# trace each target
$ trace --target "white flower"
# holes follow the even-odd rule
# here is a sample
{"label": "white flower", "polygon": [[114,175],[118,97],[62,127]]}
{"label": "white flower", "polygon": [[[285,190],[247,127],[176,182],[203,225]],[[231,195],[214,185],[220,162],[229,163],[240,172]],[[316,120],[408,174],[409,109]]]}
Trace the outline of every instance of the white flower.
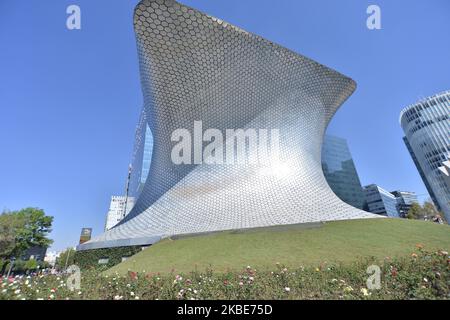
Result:
{"label": "white flower", "polygon": [[344,288],[344,292],[348,292],[346,293],[351,292],[354,290],[351,286],[350,286],[348,286]]}
{"label": "white flower", "polygon": [[366,288],[361,288],[361,290],[360,290],[363,295],[366,296],[370,296],[371,295]]}
{"label": "white flower", "polygon": [[131,297],[132,296],[135,296],[135,293],[134,292],[130,292]]}
{"label": "white flower", "polygon": [[54,295],[52,293],[49,297],[50,299],[54,299]]}
{"label": "white flower", "polygon": [[287,292],[290,292],[292,290],[288,287],[286,287],[283,289]]}
{"label": "white flower", "polygon": [[427,278],[423,278],[423,281],[427,283],[428,281],[428,279]]}
{"label": "white flower", "polygon": [[36,300],[45,300],[43,298],[39,298]]}
{"label": "white flower", "polygon": [[118,295],[117,294],[114,298],[114,300],[120,300],[124,297]]}
{"label": "white flower", "polygon": [[20,293],[20,289],[15,290],[14,292],[16,295]]}
{"label": "white flower", "polygon": [[78,295],[81,295],[83,293],[80,291],[79,290]]}
{"label": "white flower", "polygon": [[254,277],[249,277],[249,279],[250,281],[254,281]]}
{"label": "white flower", "polygon": [[2,293],[6,293],[7,291],[7,289],[3,289],[2,292]]}
{"label": "white flower", "polygon": [[136,295],[135,300],[139,300],[140,299],[138,295],[137,297]]}

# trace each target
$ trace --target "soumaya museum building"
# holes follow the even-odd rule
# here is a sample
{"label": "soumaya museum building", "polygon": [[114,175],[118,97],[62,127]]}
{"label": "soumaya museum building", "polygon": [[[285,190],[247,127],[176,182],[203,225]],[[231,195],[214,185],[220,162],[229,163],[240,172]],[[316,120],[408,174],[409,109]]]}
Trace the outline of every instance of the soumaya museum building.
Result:
{"label": "soumaya museum building", "polygon": [[447,181],[448,177],[447,172],[448,161],[450,158],[450,90],[422,100],[417,103],[406,108],[402,112],[400,118],[400,122],[405,134],[404,141],[431,197],[433,201],[445,215],[448,221],[450,221],[450,187]]}
{"label": "soumaya museum building", "polygon": [[[144,183],[132,186],[139,192],[133,209],[117,226],[79,246],[78,250],[152,244],[163,238],[177,235],[325,221],[371,218],[380,217],[349,205],[336,196],[327,183],[322,169],[321,152],[326,128],[337,110],[353,92],[356,86],[353,80],[321,64],[225,22],[171,0],[143,0],[135,7],[134,22],[140,65],[141,82],[144,99],[145,119],[142,128],[149,128],[153,137],[150,167]],[[249,147],[252,136],[246,132],[278,130],[278,137],[270,136],[271,153],[276,150],[277,158],[264,162],[212,163],[206,160],[201,164],[173,162],[174,134],[177,130],[193,133],[194,147],[187,157],[197,158],[197,149],[205,149],[215,141],[214,155],[222,149],[231,150],[239,149],[238,140],[244,136],[245,154],[249,159],[259,155],[260,150]],[[200,121],[204,132],[202,142],[198,145],[196,126]],[[259,135],[256,139],[260,145],[269,138]],[[217,138],[225,131],[228,138],[224,141]],[[235,135],[228,136],[229,129],[234,129]]]}

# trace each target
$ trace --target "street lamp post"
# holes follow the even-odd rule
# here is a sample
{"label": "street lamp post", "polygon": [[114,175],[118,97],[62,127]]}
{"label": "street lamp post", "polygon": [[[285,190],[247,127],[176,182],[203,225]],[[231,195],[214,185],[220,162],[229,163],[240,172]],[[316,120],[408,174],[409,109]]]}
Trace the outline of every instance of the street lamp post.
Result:
{"label": "street lamp post", "polygon": [[13,265],[15,260],[15,257],[11,257],[10,262],[9,269],[7,275],[7,279],[8,279],[12,270]]}

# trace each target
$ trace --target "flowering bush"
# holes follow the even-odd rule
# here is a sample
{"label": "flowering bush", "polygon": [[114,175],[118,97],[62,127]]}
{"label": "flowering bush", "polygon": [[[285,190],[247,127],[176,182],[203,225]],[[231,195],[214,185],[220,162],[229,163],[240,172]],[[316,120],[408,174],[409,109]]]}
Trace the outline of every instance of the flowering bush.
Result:
{"label": "flowering bush", "polygon": [[[0,299],[36,300],[97,299],[120,300],[161,299],[195,300],[208,299],[450,299],[450,257],[447,251],[427,252],[420,246],[418,250],[408,257],[395,259],[387,257],[384,261],[364,260],[358,261],[351,265],[340,265],[324,263],[318,266],[289,268],[278,263],[274,266],[273,271],[261,270],[248,266],[239,272],[216,273],[211,270],[186,274],[158,274],[129,272],[126,276],[106,276],[94,270],[86,271],[82,273],[80,290],[69,290],[65,276],[40,274],[32,276],[0,277]],[[368,265],[377,264],[381,267],[381,290],[368,290],[366,283],[368,276],[366,272]]]}

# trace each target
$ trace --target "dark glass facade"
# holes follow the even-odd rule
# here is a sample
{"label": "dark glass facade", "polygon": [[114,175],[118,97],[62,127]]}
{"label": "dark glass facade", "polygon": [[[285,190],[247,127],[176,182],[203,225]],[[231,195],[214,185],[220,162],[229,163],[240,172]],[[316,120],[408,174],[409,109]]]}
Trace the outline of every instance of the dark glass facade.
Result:
{"label": "dark glass facade", "polygon": [[343,201],[357,208],[363,209],[364,205],[365,199],[362,187],[346,140],[341,138],[329,135],[325,135],[322,153],[322,165],[325,177],[333,192]]}
{"label": "dark glass facade", "polygon": [[399,213],[397,209],[397,199],[394,195],[380,187],[374,184],[364,187],[365,198],[367,202],[368,210],[373,213],[384,216],[396,218],[400,217]]}
{"label": "dark glass facade", "polygon": [[138,125],[136,129],[134,151],[133,151],[131,175],[130,179],[129,196],[135,198],[139,196],[146,182],[149,173],[153,150],[153,137],[150,129],[148,125],[145,113],[145,110],[142,110]]}
{"label": "dark glass facade", "polygon": [[395,196],[397,200],[397,210],[400,216],[400,217],[405,218],[407,215],[413,203],[419,203],[417,196],[414,192],[400,191],[392,191],[391,194]]}

